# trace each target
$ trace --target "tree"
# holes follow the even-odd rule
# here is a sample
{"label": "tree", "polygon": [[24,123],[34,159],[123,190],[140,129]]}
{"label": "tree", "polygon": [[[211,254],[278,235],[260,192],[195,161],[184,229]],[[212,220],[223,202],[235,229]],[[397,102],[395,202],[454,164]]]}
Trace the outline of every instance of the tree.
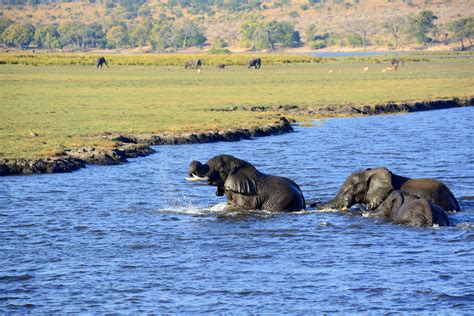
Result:
{"label": "tree", "polygon": [[427,34],[435,29],[434,21],[438,18],[433,14],[433,11],[425,10],[420,12],[417,16],[413,16],[409,17],[409,33],[416,39],[425,47],[426,47],[428,43],[432,40]]}
{"label": "tree", "polygon": [[58,31],[60,36],[60,40],[61,46],[65,46],[70,45],[77,49],[84,49],[84,39],[87,27],[84,23],[78,22],[69,22],[62,24],[58,27]]}
{"label": "tree", "polygon": [[305,31],[305,38],[307,43],[313,40],[316,35],[316,30],[317,32],[316,26],[315,24],[311,24]]}
{"label": "tree", "polygon": [[153,27],[150,32],[149,38],[152,45],[154,49],[161,50],[172,47],[175,49],[178,49],[178,37],[179,35],[175,28],[169,20],[163,19],[159,19]]}
{"label": "tree", "polygon": [[27,48],[32,41],[33,41],[35,32],[35,28],[31,24],[27,23],[15,23],[11,25],[3,32],[2,37],[4,42],[9,45],[14,45],[21,49]]}
{"label": "tree", "polygon": [[128,35],[126,26],[123,24],[120,24],[112,26],[106,32],[107,47],[112,48],[122,48],[127,46],[128,44]]}
{"label": "tree", "polygon": [[363,46],[363,40],[359,34],[355,33],[350,33],[347,37],[348,44],[352,46],[353,47],[359,47]]}
{"label": "tree", "polygon": [[295,31],[294,27],[291,23],[284,21],[280,22],[276,21],[272,21],[266,25],[265,28],[269,33],[269,37],[270,43],[272,50],[274,49],[274,45],[278,43],[285,47],[296,47],[301,44],[301,40],[299,32]]}
{"label": "tree", "polygon": [[59,38],[59,34],[57,30],[57,26],[53,25],[42,25],[37,28],[35,32],[34,39],[34,40],[38,47],[41,47],[49,49],[54,48],[59,48],[60,46]]}
{"label": "tree", "polygon": [[132,27],[129,27],[129,42],[132,47],[141,47],[147,44],[150,32],[153,26],[151,22],[149,20],[145,20],[140,23]]}
{"label": "tree", "polygon": [[281,22],[276,21],[272,21],[268,23],[264,23],[261,19],[254,19],[246,22],[241,25],[242,42],[253,49],[265,49],[269,48],[274,51],[276,44],[280,44],[285,47],[295,47],[301,44],[300,33],[294,30],[294,26],[290,23],[285,21]]}
{"label": "tree", "polygon": [[5,18],[1,17],[3,18],[0,18],[0,44],[3,44],[3,40],[2,35],[5,30],[11,25],[13,24],[13,21],[9,19]]}
{"label": "tree", "polygon": [[252,48],[250,49],[255,49],[261,46],[262,37],[261,32],[264,26],[261,16],[253,19],[248,20],[241,25],[241,38],[243,45]]}
{"label": "tree", "polygon": [[474,36],[474,18],[463,18],[465,19],[461,19],[453,21],[448,25],[448,29],[453,33],[453,37],[455,40],[459,40],[461,43],[461,49],[465,51],[464,41],[466,38],[469,42],[470,47],[472,47],[472,44],[471,37]]}
{"label": "tree", "polygon": [[215,37],[211,42],[212,49],[213,48],[219,49],[224,48],[228,46],[228,44],[224,39],[220,37]]}
{"label": "tree", "polygon": [[106,44],[106,38],[103,26],[97,23],[91,23],[93,24],[86,25],[86,26],[83,33],[83,38],[84,46],[87,47],[94,47],[105,48]]}
{"label": "tree", "polygon": [[179,29],[179,42],[181,43],[181,47],[184,48],[194,46],[201,45],[207,40],[203,33],[201,29],[192,21],[186,20]]}
{"label": "tree", "polygon": [[393,37],[394,41],[394,45],[393,49],[397,49],[399,43],[399,39],[402,31],[404,27],[406,24],[406,19],[403,17],[399,16],[395,16],[391,18],[384,22],[383,27],[386,33],[391,35]]}

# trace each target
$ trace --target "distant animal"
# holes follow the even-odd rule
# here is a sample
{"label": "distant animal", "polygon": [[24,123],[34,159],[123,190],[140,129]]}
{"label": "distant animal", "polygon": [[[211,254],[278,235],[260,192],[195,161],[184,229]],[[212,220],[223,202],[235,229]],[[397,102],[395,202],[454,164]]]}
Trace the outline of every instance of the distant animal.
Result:
{"label": "distant animal", "polygon": [[221,64],[223,63],[217,65],[218,70],[219,69],[225,69],[225,64]]}
{"label": "distant animal", "polygon": [[261,65],[261,58],[254,58],[256,59],[252,59],[248,61],[248,69],[252,68],[253,66],[256,69],[260,69]]}
{"label": "distant animal", "polygon": [[403,60],[397,57],[393,57],[395,58],[392,58],[391,62],[392,68],[393,66],[396,71],[401,63],[402,67],[404,64]]}
{"label": "distant animal", "polygon": [[327,72],[329,73],[333,73],[335,71],[331,69]]}
{"label": "distant animal", "polygon": [[188,61],[186,61],[185,64],[184,68],[186,69],[190,68],[193,69],[195,68],[195,64],[194,61],[190,60]]}
{"label": "distant animal", "polygon": [[201,69],[200,67],[197,71],[197,73],[201,73]]}
{"label": "distant animal", "polygon": [[190,60],[185,62],[185,69],[197,69],[201,68],[202,64],[202,61],[199,59],[195,60],[197,61]]}
{"label": "distant animal", "polygon": [[30,129],[29,132],[32,137],[38,137],[39,135],[38,134],[34,132]]}
{"label": "distant animal", "polygon": [[96,62],[96,67],[99,68],[99,65],[102,69],[103,65],[104,63],[107,67],[108,68],[109,68],[108,63],[107,65],[106,59],[102,56],[98,58]]}
{"label": "distant animal", "polygon": [[364,70],[362,71],[366,72],[370,69],[367,67],[366,67],[362,69]]}

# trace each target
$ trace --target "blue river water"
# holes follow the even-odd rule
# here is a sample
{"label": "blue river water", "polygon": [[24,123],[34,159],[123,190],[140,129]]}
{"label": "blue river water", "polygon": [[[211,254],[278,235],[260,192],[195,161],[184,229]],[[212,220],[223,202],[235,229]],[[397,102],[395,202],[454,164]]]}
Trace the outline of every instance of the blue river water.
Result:
{"label": "blue river water", "polygon": [[[345,313],[472,314],[474,310],[474,153],[473,138],[474,107],[407,114],[319,120],[310,127],[296,126],[294,133],[238,142],[156,147],[157,153],[120,166],[88,167],[73,173],[0,178],[0,313],[165,313],[195,314],[222,313],[287,313],[296,314]],[[226,213],[222,211],[224,197],[215,197],[213,187],[184,181],[190,160],[204,161],[221,153],[231,154],[255,164],[263,172],[289,177],[299,184],[308,200],[332,198],[350,172],[366,167],[385,166],[403,176],[437,178],[447,184],[458,199],[464,211],[451,215],[452,227],[411,228],[346,213],[309,211],[292,214],[268,214],[264,212]]]}

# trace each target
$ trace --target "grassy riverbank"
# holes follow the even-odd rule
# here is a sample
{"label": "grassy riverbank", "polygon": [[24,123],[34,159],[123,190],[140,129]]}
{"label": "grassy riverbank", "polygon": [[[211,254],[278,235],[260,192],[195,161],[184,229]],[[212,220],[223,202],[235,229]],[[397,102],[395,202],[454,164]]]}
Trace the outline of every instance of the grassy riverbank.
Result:
{"label": "grassy riverbank", "polygon": [[[151,58],[162,58],[151,55],[112,56],[109,69],[96,69],[91,64],[95,58],[86,56],[88,62],[83,65],[79,62],[67,65],[55,65],[48,65],[44,62],[24,64],[0,64],[0,158],[31,158],[59,155],[67,148],[87,146],[113,147],[115,143],[97,136],[107,133],[135,134],[174,133],[254,127],[270,123],[275,120],[275,112],[234,111],[230,112],[208,111],[212,109],[226,109],[238,107],[296,105],[302,108],[328,105],[361,104],[377,104],[396,101],[428,100],[438,98],[465,97],[473,95],[474,60],[471,54],[437,54],[424,57],[418,54],[417,61],[409,61],[397,71],[380,72],[389,65],[386,58],[311,59],[306,62],[283,62],[289,57],[264,57],[264,64],[260,70],[249,70],[241,64],[250,56],[218,56],[214,58],[230,58],[229,67],[224,70],[217,69],[212,65],[218,63],[218,59],[209,59],[201,72],[183,69],[181,62],[196,56],[181,55],[180,60],[172,63],[153,63]],[[133,59],[150,61],[150,65],[139,62],[132,66]],[[6,55],[0,55],[0,61],[11,57]],[[75,56],[62,56],[63,60],[69,58],[74,60]],[[47,55],[42,55],[42,60],[47,61]],[[32,136],[31,131],[39,136]]]}

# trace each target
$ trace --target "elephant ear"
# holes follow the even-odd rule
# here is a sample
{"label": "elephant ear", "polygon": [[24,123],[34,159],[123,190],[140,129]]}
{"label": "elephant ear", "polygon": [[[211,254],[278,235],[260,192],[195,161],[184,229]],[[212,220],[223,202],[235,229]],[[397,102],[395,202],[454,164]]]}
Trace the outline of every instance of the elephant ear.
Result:
{"label": "elephant ear", "polygon": [[390,194],[394,189],[392,183],[392,173],[388,169],[384,168],[368,170],[370,175],[367,181],[366,205],[368,209],[374,209],[378,207]]}
{"label": "elephant ear", "polygon": [[257,187],[256,182],[241,174],[238,173],[229,175],[225,182],[224,187],[225,189],[244,195],[257,195]]}

